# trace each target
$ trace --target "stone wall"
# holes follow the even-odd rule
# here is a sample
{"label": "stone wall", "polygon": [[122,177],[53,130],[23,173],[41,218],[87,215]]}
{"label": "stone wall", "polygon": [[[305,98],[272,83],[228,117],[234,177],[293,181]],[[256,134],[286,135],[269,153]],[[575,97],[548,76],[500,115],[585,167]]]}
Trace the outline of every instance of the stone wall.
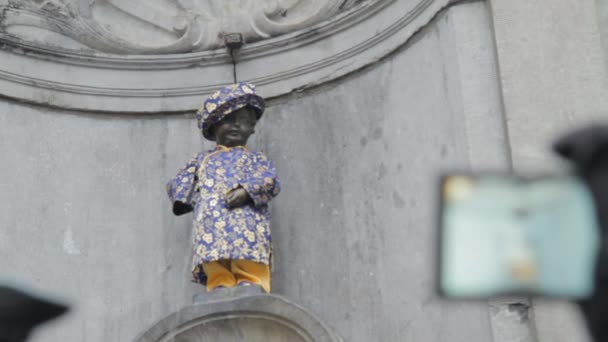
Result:
{"label": "stone wall", "polygon": [[[508,83],[522,78],[527,70],[508,66],[527,45],[504,45],[522,40],[501,41],[511,13],[501,12],[501,1],[464,1],[442,9],[403,44],[380,59],[349,73],[332,70],[334,79],[284,92],[268,87],[273,98],[249,145],[268,154],[276,163],[284,189],[273,205],[274,270],[273,290],[314,313],[347,341],[552,341],[552,317],[562,317],[548,306],[541,306],[538,335],[528,309],[524,298],[495,302],[447,302],[436,297],[434,289],[437,182],[440,170],[508,169],[514,165],[530,165],[528,151],[541,155],[553,134],[574,125],[579,106],[575,103],[541,138],[533,139],[535,129],[555,117],[549,111],[519,110],[532,100],[515,97],[526,92],[512,92],[526,83]],[[0,102],[0,204],[0,257],[4,279],[39,291],[54,294],[73,305],[71,313],[39,330],[32,341],[129,341],[167,315],[190,303],[203,288],[189,282],[190,216],[172,216],[163,184],[195,153],[212,145],[202,140],[191,112],[140,114],[115,112],[116,102],[107,105],[114,113],[65,109],[3,98]],[[570,322],[562,337],[581,336],[580,325]],[[258,65],[250,64],[242,73],[255,73]],[[584,107],[586,113],[604,108],[600,105]]]}
{"label": "stone wall", "polygon": [[[342,79],[302,93],[294,93],[271,101],[250,146],[266,152],[275,160],[285,189],[273,206],[273,232],[275,252],[274,291],[308,308],[348,341],[391,340],[440,340],[487,341],[492,339],[487,305],[446,303],[433,295],[435,209],[437,172],[442,168],[466,168],[472,158],[485,154],[492,160],[502,160],[504,149],[488,16],[485,3],[474,3],[442,13],[407,44],[377,64]],[[202,143],[192,115],[129,115],[70,112],[4,100],[0,111],[3,165],[0,171],[3,233],[1,259],[5,261],[6,278],[67,298],[75,308],[68,316],[39,332],[34,341],[128,341],[158,320],[187,303],[201,288],[188,282],[190,217],[173,217],[163,185],[190,156],[210,144]],[[488,94],[482,102],[474,100],[482,90]],[[474,55],[479,63],[469,61],[459,54]]]}

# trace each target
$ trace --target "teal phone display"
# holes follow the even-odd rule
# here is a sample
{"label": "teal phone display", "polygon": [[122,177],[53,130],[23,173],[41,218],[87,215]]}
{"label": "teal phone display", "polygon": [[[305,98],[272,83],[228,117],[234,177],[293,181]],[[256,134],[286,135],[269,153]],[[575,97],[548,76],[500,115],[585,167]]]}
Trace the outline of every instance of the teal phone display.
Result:
{"label": "teal phone display", "polygon": [[481,298],[505,294],[527,294],[571,298],[584,298],[592,293],[594,266],[599,247],[599,236],[592,196],[584,183],[573,177],[549,177],[533,179],[522,179],[514,176],[496,175],[472,176],[468,175],[450,175],[442,178],[441,189],[438,288],[442,295],[454,298]]}

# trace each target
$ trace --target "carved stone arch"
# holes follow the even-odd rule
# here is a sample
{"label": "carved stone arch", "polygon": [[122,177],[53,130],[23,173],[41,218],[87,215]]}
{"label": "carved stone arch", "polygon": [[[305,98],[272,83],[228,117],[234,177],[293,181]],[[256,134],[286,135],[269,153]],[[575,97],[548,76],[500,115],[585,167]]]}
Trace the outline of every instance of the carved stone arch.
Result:
{"label": "carved stone arch", "polygon": [[[158,21],[155,25],[177,37],[164,45],[133,44],[90,21],[85,10],[78,11],[84,0],[0,0],[0,93],[5,96],[29,102],[70,109],[101,112],[136,113],[178,112],[198,109],[204,97],[221,86],[232,82],[232,63],[225,49],[215,49],[214,40],[203,35],[211,34],[195,24],[198,17],[185,9],[200,1],[196,0],[156,0],[182,3],[182,10],[169,13],[181,18],[174,22]],[[282,19],[282,11],[304,0],[264,0],[269,5],[250,15],[245,30],[254,27],[260,36],[244,46],[238,53],[237,73],[240,80],[255,83],[263,97],[273,97],[320,84],[338,78],[375,62],[405,43],[411,36],[454,0],[306,0],[314,4],[305,15]],[[72,32],[70,38],[95,49],[71,50],[22,37],[9,30],[10,25],[36,25],[55,32]],[[95,0],[115,4],[135,4],[143,1]],[[152,11],[140,21],[155,21]],[[42,15],[51,13],[54,19],[41,19]]]}
{"label": "carved stone arch", "polygon": [[203,304],[187,306],[154,324],[150,329],[137,338],[135,342],[184,342],[207,341],[247,341],[254,342],[259,341],[328,342],[336,342],[343,341],[321,322],[303,308],[279,296],[273,295],[259,294],[224,300],[214,301]]}

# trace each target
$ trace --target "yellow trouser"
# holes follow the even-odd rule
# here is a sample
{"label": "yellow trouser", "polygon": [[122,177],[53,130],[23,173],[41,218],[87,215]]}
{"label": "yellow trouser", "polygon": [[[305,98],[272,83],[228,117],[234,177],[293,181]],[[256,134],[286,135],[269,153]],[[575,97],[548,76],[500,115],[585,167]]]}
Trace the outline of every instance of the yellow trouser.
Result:
{"label": "yellow trouser", "polygon": [[205,263],[203,263],[203,269],[207,277],[207,291],[210,291],[219,286],[228,288],[233,287],[243,282],[247,282],[260,285],[268,294],[270,291],[270,270],[268,265],[248,260],[236,259],[238,260],[222,260]]}

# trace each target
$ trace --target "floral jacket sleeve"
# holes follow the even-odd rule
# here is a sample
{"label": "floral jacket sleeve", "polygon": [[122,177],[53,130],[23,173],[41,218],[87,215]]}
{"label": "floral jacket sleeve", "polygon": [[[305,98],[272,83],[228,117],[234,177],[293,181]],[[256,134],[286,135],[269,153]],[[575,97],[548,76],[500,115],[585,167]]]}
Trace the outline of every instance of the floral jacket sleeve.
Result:
{"label": "floral jacket sleeve", "polygon": [[174,178],[167,183],[166,188],[169,197],[173,205],[173,213],[176,215],[182,215],[187,213],[193,211],[195,198],[194,194],[197,181],[197,176],[196,176],[199,165],[200,154],[190,160],[185,167],[180,170]]}
{"label": "floral jacket sleeve", "polygon": [[250,168],[243,178],[239,180],[239,185],[244,188],[252,199],[256,207],[265,205],[280,192],[280,185],[274,165],[264,154],[257,152],[253,155],[253,160]]}

